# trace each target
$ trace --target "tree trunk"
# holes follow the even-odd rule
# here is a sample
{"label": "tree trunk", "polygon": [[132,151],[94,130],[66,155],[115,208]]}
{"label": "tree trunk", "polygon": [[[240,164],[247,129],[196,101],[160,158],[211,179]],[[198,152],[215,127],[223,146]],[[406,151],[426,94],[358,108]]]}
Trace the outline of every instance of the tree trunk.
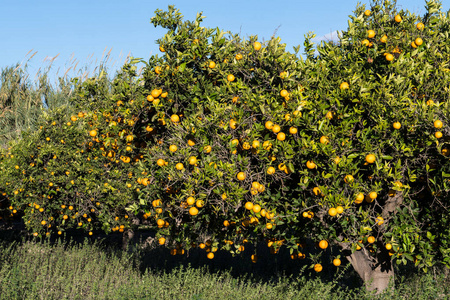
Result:
{"label": "tree trunk", "polygon": [[361,249],[363,250],[353,252],[353,253],[346,257],[350,262],[355,270],[363,280],[366,286],[367,290],[371,291],[376,290],[377,294],[381,293],[388,288],[391,280],[393,285],[394,277],[394,270],[392,265],[391,260],[387,251],[380,251],[375,258],[371,257],[366,253],[367,249]]}
{"label": "tree trunk", "polygon": [[134,231],[131,229],[129,229],[123,232],[122,243],[122,250],[126,251],[128,247],[129,242],[134,238]]}

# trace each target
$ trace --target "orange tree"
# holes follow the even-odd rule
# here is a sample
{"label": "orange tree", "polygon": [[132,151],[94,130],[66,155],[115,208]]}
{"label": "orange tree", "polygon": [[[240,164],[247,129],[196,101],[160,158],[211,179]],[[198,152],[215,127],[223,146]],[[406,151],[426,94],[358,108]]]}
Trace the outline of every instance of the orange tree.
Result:
{"label": "orange tree", "polygon": [[[169,5],[168,11],[157,10],[151,22],[169,31],[158,41],[163,56],[153,56],[145,65],[142,76],[137,76],[134,59],[109,82],[103,74],[76,85],[73,116],[54,111],[42,121],[41,129],[13,145],[2,156],[0,182],[2,195],[11,201],[10,210],[22,213],[26,223],[35,235],[58,232],[70,227],[109,231],[124,231],[142,226],[155,230],[160,244],[172,247],[173,254],[182,253],[194,245],[204,248],[212,259],[217,248],[239,253],[245,249],[245,244],[265,240],[274,254],[284,244],[294,257],[304,257],[304,242],[314,240],[320,250],[337,245],[370,288],[384,289],[394,274],[392,262],[413,264],[424,270],[438,262],[449,265],[448,199],[449,153],[448,100],[449,20],[435,0],[426,2],[427,13],[421,17],[396,9],[395,3],[374,1],[368,9],[358,6],[337,43],[323,43],[315,50],[308,34],[305,43],[306,59],[286,51],[278,37],[261,44],[254,35],[247,40],[221,30],[201,27],[202,15],[198,14],[194,21],[183,21],[180,13]],[[326,261],[320,256],[312,256],[312,268],[319,273]],[[330,262],[339,267],[340,257],[332,257]]]}

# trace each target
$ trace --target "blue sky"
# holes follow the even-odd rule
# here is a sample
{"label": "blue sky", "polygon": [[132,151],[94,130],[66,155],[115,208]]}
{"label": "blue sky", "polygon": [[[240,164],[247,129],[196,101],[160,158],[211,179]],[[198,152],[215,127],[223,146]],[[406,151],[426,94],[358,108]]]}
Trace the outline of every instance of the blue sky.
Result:
{"label": "blue sky", "polygon": [[[158,8],[165,9],[172,4],[179,9],[186,19],[193,20],[197,12],[202,11],[205,18],[203,24],[207,27],[218,27],[244,36],[257,35],[261,41],[269,39],[276,32],[290,52],[294,46],[303,44],[303,35],[312,30],[320,37],[330,35],[333,31],[346,29],[348,17],[356,7],[358,0],[316,0],[312,1],[292,0],[277,1],[271,0],[230,0],[226,1],[186,0],[126,0],[89,0],[66,1],[42,0],[0,0],[0,69],[18,63],[27,63],[29,73],[33,77],[40,68],[48,68],[51,58],[57,56],[52,63],[50,76],[64,75],[68,68],[76,64],[78,71],[88,70],[92,72],[109,51],[110,53],[108,64],[111,69],[117,69],[123,62],[127,55],[148,59],[151,55],[159,53],[155,40],[164,35],[165,31],[150,24],[150,19]],[[397,6],[423,16],[425,10],[425,0],[397,0]],[[450,1],[444,1],[443,11],[450,10]],[[79,73],[69,70],[67,75],[74,76]],[[36,52],[32,60],[27,59]],[[371,1],[360,1],[367,4]]]}

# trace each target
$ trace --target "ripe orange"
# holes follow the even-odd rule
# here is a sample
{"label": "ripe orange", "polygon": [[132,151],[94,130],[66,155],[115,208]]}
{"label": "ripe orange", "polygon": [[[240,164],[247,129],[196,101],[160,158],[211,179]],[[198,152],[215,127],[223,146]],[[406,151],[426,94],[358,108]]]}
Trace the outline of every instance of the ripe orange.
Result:
{"label": "ripe orange", "polygon": [[367,242],[371,244],[374,243],[376,239],[375,238],[374,236],[369,236],[367,241],[369,241]]}
{"label": "ripe orange", "polygon": [[258,262],[257,261],[257,255],[256,254],[252,254],[251,257],[251,261],[254,263]]}
{"label": "ripe orange", "polygon": [[321,195],[321,191],[319,187],[314,187],[313,190],[313,192],[316,196]]}
{"label": "ripe orange", "polygon": [[184,165],[181,163],[177,163],[175,167],[176,167],[177,170],[183,170],[184,169]]}
{"label": "ripe orange", "polygon": [[287,90],[284,89],[280,91],[280,96],[283,97],[283,98],[288,96],[289,94]]}
{"label": "ripe orange", "polygon": [[171,121],[175,123],[178,123],[180,120],[179,116],[177,114],[173,114],[171,117]]}
{"label": "ripe orange", "polygon": [[307,161],[306,165],[308,169],[312,169],[316,168],[316,164],[312,161]]}
{"label": "ripe orange", "polygon": [[161,52],[165,52],[165,49],[161,46],[159,46],[159,49]]}
{"label": "ripe orange", "polygon": [[216,64],[214,61],[210,61],[208,67],[211,69],[215,68]]}
{"label": "ripe orange", "polygon": [[354,177],[351,175],[349,174],[345,176],[344,181],[348,184],[354,182]]}
{"label": "ripe orange", "polygon": [[252,209],[254,213],[259,213],[261,210],[261,206],[258,204],[254,204]]}
{"label": "ripe orange", "polygon": [[92,138],[93,137],[97,136],[97,131],[95,130],[91,130],[90,132],[89,130],[89,134]]}
{"label": "ripe orange", "polygon": [[158,159],[157,161],[157,165],[160,166],[164,166],[165,165],[165,161],[162,159]]}
{"label": "ripe orange", "polygon": [[205,153],[210,153],[212,149],[213,148],[209,145],[208,145],[204,147],[203,150]]}
{"label": "ripe orange", "polygon": [[373,154],[370,154],[366,155],[365,159],[367,163],[374,163],[376,159],[375,155]]}
{"label": "ripe orange", "polygon": [[267,174],[271,175],[275,173],[275,171],[276,171],[274,167],[271,166],[271,168],[270,166],[267,170]]}
{"label": "ripe orange", "polygon": [[166,240],[164,237],[162,237],[158,239],[158,243],[161,245],[164,245]]}
{"label": "ripe orange", "polygon": [[342,90],[349,89],[349,84],[346,82],[342,82],[340,85],[340,89]]}
{"label": "ripe orange", "polygon": [[438,129],[442,128],[443,126],[443,125],[442,121],[438,120],[435,120],[434,123],[434,127]]}
{"label": "ripe orange", "polygon": [[194,197],[191,196],[187,198],[186,201],[189,206],[192,206],[196,201]]}
{"label": "ripe orange", "polygon": [[367,33],[368,38],[372,38],[375,37],[375,31],[373,30],[368,30]]}
{"label": "ripe orange", "polygon": [[253,203],[251,202],[246,202],[245,204],[245,208],[248,210],[252,210],[253,208]]}
{"label": "ripe orange", "polygon": [[417,46],[419,46],[423,44],[423,40],[419,37],[414,40],[416,41],[414,41]]}
{"label": "ripe orange", "polygon": [[338,214],[342,214],[344,210],[345,209],[341,206],[337,206],[336,209],[336,210]]}
{"label": "ripe orange", "polygon": [[277,140],[282,141],[284,141],[286,137],[285,133],[281,132],[280,131],[277,135]]}
{"label": "ripe orange", "polygon": [[314,267],[314,271],[319,272],[321,272],[323,268],[321,264],[315,264]]}
{"label": "ripe orange", "polygon": [[237,53],[235,57],[236,59],[237,60],[241,60],[243,58],[242,54],[238,53],[238,55]]}
{"label": "ripe orange", "polygon": [[436,131],[434,135],[437,139],[442,138],[443,135],[442,132],[438,131],[437,132]]}
{"label": "ripe orange", "polygon": [[236,129],[237,123],[234,119],[231,119],[229,123],[230,127],[230,128],[235,129]]}
{"label": "ripe orange", "polygon": [[273,130],[272,129],[274,125],[273,122],[269,121],[266,121],[265,124],[265,128],[269,130]]}
{"label": "ripe orange", "polygon": [[155,99],[159,97],[162,92],[162,89],[153,89],[151,93],[151,96]]}
{"label": "ripe orange", "polygon": [[281,128],[279,125],[275,124],[274,124],[272,128],[273,133],[276,133],[280,132]]}
{"label": "ripe orange", "polygon": [[417,46],[414,41],[412,43],[411,41],[411,45],[413,48],[417,48]]}
{"label": "ripe orange", "polygon": [[330,119],[329,120],[333,119],[334,115],[333,112],[329,111],[328,111],[326,115],[326,118]]}
{"label": "ripe orange", "polygon": [[388,53],[385,57],[387,61],[393,61],[394,57],[392,54]]}
{"label": "ripe orange", "polygon": [[365,10],[364,15],[366,16],[370,16],[371,15],[371,11],[369,10]]}
{"label": "ripe orange", "polygon": [[385,222],[384,221],[383,217],[379,216],[376,218],[377,225],[381,225]]}
{"label": "ripe orange", "polygon": [[333,217],[337,215],[337,211],[336,208],[332,208],[334,207],[330,208],[328,211],[328,214]]}
{"label": "ripe orange", "polygon": [[254,49],[257,51],[259,51],[260,50],[262,46],[260,42],[255,42],[253,45]]}
{"label": "ripe orange", "polygon": [[235,79],[234,75],[230,74],[227,76],[227,80],[231,82],[235,80]]}
{"label": "ripe orange", "polygon": [[197,208],[199,208],[203,207],[205,203],[204,202],[203,200],[197,200],[195,204]]}
{"label": "ripe orange", "polygon": [[403,21],[402,20],[401,16],[397,14],[394,19],[395,21],[395,22],[399,23]]}
{"label": "ripe orange", "polygon": [[394,122],[393,124],[393,128],[396,129],[400,129],[401,127],[401,123],[399,122]]}
{"label": "ripe orange", "polygon": [[321,144],[324,144],[325,145],[329,143],[329,138],[326,136],[321,136],[320,140],[319,140]]}
{"label": "ripe orange", "polygon": [[296,127],[290,127],[289,129],[289,133],[294,135],[295,134],[299,131],[298,130]]}
{"label": "ripe orange", "polygon": [[328,242],[325,240],[321,240],[319,243],[319,248],[324,249],[326,249],[328,246]]}
{"label": "ripe orange", "polygon": [[341,265],[341,260],[339,258],[335,258],[333,261],[333,265],[337,267]]}
{"label": "ripe orange", "polygon": [[208,254],[207,252],[207,258],[209,259],[213,259],[214,257],[214,253],[213,252],[209,252]]}
{"label": "ripe orange", "polygon": [[193,206],[193,208],[192,206],[189,210],[189,214],[193,216],[197,215],[198,214],[198,210],[197,208]]}
{"label": "ripe orange", "polygon": [[387,42],[387,35],[383,35],[380,39],[380,42],[385,43]]}
{"label": "ripe orange", "polygon": [[377,197],[377,193],[373,191],[369,193],[369,198],[373,200],[375,200]]}
{"label": "ripe orange", "polygon": [[418,22],[420,23],[417,23],[416,28],[419,30],[423,30],[424,28],[424,24],[422,22]]}
{"label": "ripe orange", "polygon": [[239,172],[237,175],[237,179],[241,181],[245,180],[246,176],[244,172]]}
{"label": "ripe orange", "polygon": [[176,152],[177,150],[177,146],[175,145],[171,145],[170,144],[169,149],[171,152]]}

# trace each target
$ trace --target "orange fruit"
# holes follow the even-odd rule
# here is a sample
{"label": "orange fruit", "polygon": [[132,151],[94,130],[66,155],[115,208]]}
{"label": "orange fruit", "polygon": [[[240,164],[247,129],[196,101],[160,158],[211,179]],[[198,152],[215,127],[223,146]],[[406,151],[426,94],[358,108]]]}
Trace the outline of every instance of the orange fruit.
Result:
{"label": "orange fruit", "polygon": [[369,10],[365,10],[364,15],[366,16],[370,16],[371,15],[371,11]]}
{"label": "orange fruit", "polygon": [[89,130],[89,134],[92,138],[93,137],[97,136],[97,131],[95,130],[91,130],[90,132]]}
{"label": "orange fruit", "polygon": [[320,140],[319,140],[321,144],[324,144],[325,145],[329,143],[329,138],[326,136],[321,136]]}
{"label": "orange fruit", "polygon": [[344,210],[345,209],[341,206],[337,206],[336,209],[336,210],[338,214],[342,214]]}
{"label": "orange fruit", "polygon": [[396,129],[400,129],[401,127],[401,123],[399,122],[394,122],[393,124],[393,128]]}
{"label": "orange fruit", "polygon": [[321,240],[319,243],[319,248],[324,249],[326,249],[328,246],[328,242],[325,240]]}
{"label": "orange fruit", "polygon": [[236,59],[237,60],[241,60],[243,58],[242,54],[238,53],[238,55],[237,53],[235,57]]}
{"label": "orange fruit", "polygon": [[251,257],[251,261],[254,263],[258,262],[257,261],[257,255],[256,254],[252,254]]}
{"label": "orange fruit", "polygon": [[210,153],[212,149],[213,148],[209,145],[208,145],[204,147],[203,150],[205,153]]}
{"label": "orange fruit", "polygon": [[197,208],[193,206],[193,208],[192,206],[189,210],[189,214],[193,216],[197,215],[198,214],[198,210]]}
{"label": "orange fruit", "polygon": [[189,164],[191,165],[195,165],[197,162],[197,158],[195,156],[191,156],[189,159]]}
{"label": "orange fruit", "polygon": [[246,202],[245,204],[245,208],[248,210],[252,210],[253,208],[253,203],[251,202]]}
{"label": "orange fruit", "polygon": [[177,163],[175,167],[176,167],[177,170],[183,170],[184,169],[184,165],[181,163]]}
{"label": "orange fruit", "polygon": [[283,89],[283,90],[280,91],[280,96],[283,97],[287,97],[289,95],[288,91]]}
{"label": "orange fruit", "polygon": [[395,21],[395,22],[399,23],[403,21],[402,20],[401,16],[397,14],[394,19]]}
{"label": "orange fruit", "polygon": [[239,172],[237,175],[237,179],[241,181],[245,180],[246,176],[244,172]]}
{"label": "orange fruit", "polygon": [[421,22],[420,22],[416,24],[416,28],[419,30],[423,30],[424,28],[424,24]]}
{"label": "orange fruit", "polygon": [[191,196],[187,198],[186,201],[189,206],[192,206],[196,201],[194,197]]}
{"label": "orange fruit", "polygon": [[416,41],[414,41],[417,46],[419,46],[423,44],[423,40],[419,37],[414,40]]}
{"label": "orange fruit", "polygon": [[273,125],[272,129],[273,133],[277,133],[281,131],[281,127],[279,125],[275,124],[276,125]]}
{"label": "orange fruit", "polygon": [[379,216],[376,218],[377,225],[381,225],[385,222],[384,221],[383,217]]}
{"label": "orange fruit", "polygon": [[235,80],[235,79],[234,75],[230,74],[227,76],[227,80],[231,82]]}
{"label": "orange fruit", "polygon": [[229,123],[230,127],[230,128],[235,129],[236,129],[237,123],[234,119],[231,119]]}
{"label": "orange fruit", "polygon": [[262,46],[260,42],[255,42],[253,45],[254,49],[257,51],[259,51],[260,50]]}
{"label": "orange fruit", "polygon": [[375,31],[373,30],[368,30],[367,33],[368,38],[372,38],[375,37]]}
{"label": "orange fruit", "polygon": [[328,214],[333,217],[337,215],[337,211],[336,208],[332,208],[334,207],[330,208],[328,211]]}
{"label": "orange fruit", "polygon": [[314,271],[319,272],[321,272],[323,268],[321,264],[315,264],[314,267]]}
{"label": "orange fruit", "polygon": [[437,139],[442,138],[443,135],[442,132],[438,131],[437,132],[436,131],[434,135]]}
{"label": "orange fruit", "polygon": [[373,154],[370,154],[366,155],[365,159],[367,163],[374,163],[376,159],[375,155]]}
{"label": "orange fruit", "polygon": [[158,243],[161,245],[164,245],[166,240],[164,237],[162,237],[158,239]]}
{"label": "orange fruit", "polygon": [[213,259],[214,257],[214,253],[213,252],[209,252],[208,254],[207,252],[207,258],[209,259]]}
{"label": "orange fruit", "polygon": [[175,123],[178,123],[180,120],[179,116],[175,114],[174,113],[171,117],[171,121]]}
{"label": "orange fruit", "polygon": [[375,200],[377,197],[377,193],[373,191],[369,193],[369,198],[373,200]]}
{"label": "orange fruit", "polygon": [[326,118],[330,119],[329,120],[333,119],[334,115],[334,113],[330,111],[328,111],[326,115]]}
{"label": "orange fruit", "polygon": [[160,166],[164,166],[165,165],[165,161],[162,159],[158,159],[157,161],[157,165]]}
{"label": "orange fruit", "polygon": [[340,89],[342,90],[349,89],[349,84],[346,82],[342,82],[340,85]]}
{"label": "orange fruit", "polygon": [[170,151],[173,152],[177,151],[177,146],[175,145],[170,145],[169,148]]}
{"label": "orange fruit", "polygon": [[196,206],[196,207],[200,208],[204,206],[204,201],[202,200],[197,200],[195,204]]}
{"label": "orange fruit", "polygon": [[316,164],[312,161],[307,161],[306,165],[308,169],[312,169],[316,168]]}
{"label": "orange fruit", "polygon": [[165,49],[161,46],[159,46],[159,49],[161,52],[165,52]]}
{"label": "orange fruit", "polygon": [[369,241],[367,242],[371,244],[374,243],[376,239],[375,238],[374,236],[369,236],[367,241]]}
{"label": "orange fruit", "polygon": [[252,209],[254,213],[259,213],[261,210],[261,206],[258,204],[254,204]]}
{"label": "orange fruit", "polygon": [[321,191],[319,187],[314,187],[313,190],[313,192],[316,196],[321,195]]}
{"label": "orange fruit", "polygon": [[388,243],[385,245],[385,247],[387,250],[391,250],[392,248],[392,244]]}
{"label": "orange fruit", "polygon": [[387,61],[393,61],[394,57],[392,54],[388,53],[385,57]]}
{"label": "orange fruit", "polygon": [[285,133],[281,132],[280,131],[277,135],[277,140],[282,141],[284,141],[286,137]]}
{"label": "orange fruit", "polygon": [[438,129],[442,128],[443,126],[443,125],[442,121],[438,120],[435,120],[434,123],[434,127]]}
{"label": "orange fruit", "polygon": [[214,61],[210,61],[208,67],[211,69],[215,68],[216,64]]}
{"label": "orange fruit", "polygon": [[380,42],[385,43],[387,42],[387,35],[383,35],[380,39]]}
{"label": "orange fruit", "polygon": [[289,133],[294,135],[295,134],[299,131],[298,130],[296,127],[290,127],[289,129]]}
{"label": "orange fruit", "polygon": [[276,171],[274,167],[271,166],[271,168],[270,166],[267,170],[267,174],[271,175],[275,173],[275,171]]}
{"label": "orange fruit", "polygon": [[266,121],[265,124],[265,128],[269,130],[273,130],[272,129],[274,125],[273,122],[269,121]]}
{"label": "orange fruit", "polygon": [[413,48],[417,48],[417,46],[414,41],[412,43],[411,41],[411,45]]}
{"label": "orange fruit", "polygon": [[351,184],[354,180],[354,177],[351,175],[349,174],[345,176],[344,181],[349,184],[350,182]]}
{"label": "orange fruit", "polygon": [[341,260],[339,258],[335,258],[333,261],[333,265],[337,267],[341,265]]}

